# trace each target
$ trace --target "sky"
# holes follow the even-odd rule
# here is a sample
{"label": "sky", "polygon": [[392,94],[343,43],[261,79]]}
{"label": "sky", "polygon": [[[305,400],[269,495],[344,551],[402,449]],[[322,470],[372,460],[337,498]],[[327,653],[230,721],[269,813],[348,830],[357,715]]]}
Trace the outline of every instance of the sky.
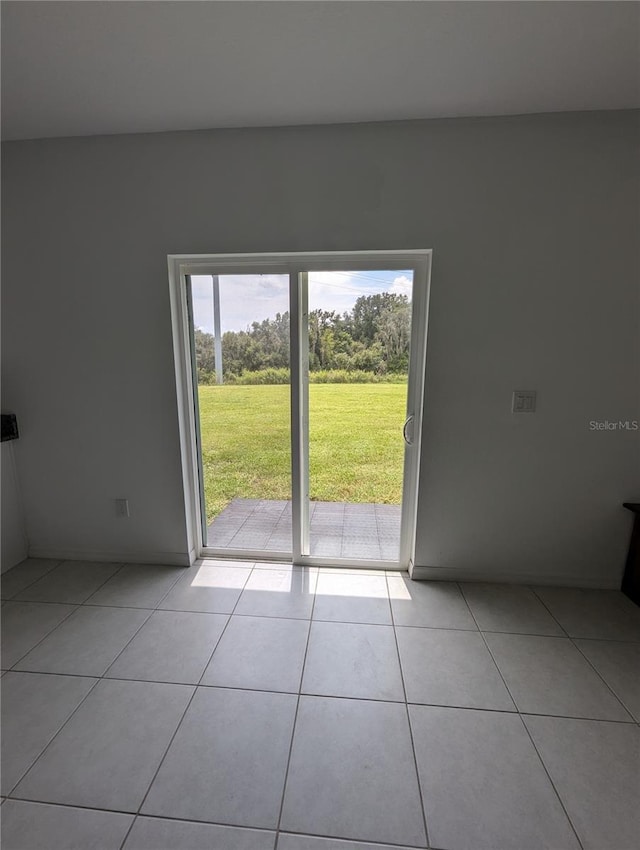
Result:
{"label": "sky", "polygon": [[[220,275],[220,292],[222,332],[244,330],[253,322],[275,317],[278,312],[283,313],[289,310],[289,297],[288,276],[270,274],[258,275]],[[394,271],[375,271],[326,272],[309,272],[309,309],[334,310],[341,314],[352,309],[358,297],[384,292],[389,292],[411,296],[413,272],[400,270]],[[195,326],[209,333],[213,333],[213,307],[212,280],[210,275],[191,277]]]}

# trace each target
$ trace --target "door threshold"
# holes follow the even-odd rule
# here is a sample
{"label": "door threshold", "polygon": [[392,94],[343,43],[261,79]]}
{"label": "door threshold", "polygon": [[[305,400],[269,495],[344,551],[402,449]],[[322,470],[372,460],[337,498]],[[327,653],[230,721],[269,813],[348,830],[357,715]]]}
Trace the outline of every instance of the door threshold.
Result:
{"label": "door threshold", "polygon": [[336,570],[345,569],[357,571],[364,570],[375,572],[408,572],[407,567],[402,567],[398,561],[378,560],[324,558],[319,556],[308,556],[294,562],[290,554],[253,552],[245,550],[224,551],[205,548],[193,564],[198,566],[201,561],[215,560],[228,562],[231,567],[235,563],[245,563],[249,562],[265,564],[273,564],[274,568],[279,568],[285,566],[335,569]]}

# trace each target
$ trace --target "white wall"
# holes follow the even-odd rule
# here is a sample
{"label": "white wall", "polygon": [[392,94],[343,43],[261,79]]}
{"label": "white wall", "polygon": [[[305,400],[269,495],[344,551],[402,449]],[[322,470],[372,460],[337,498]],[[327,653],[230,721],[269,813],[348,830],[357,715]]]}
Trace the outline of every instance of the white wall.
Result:
{"label": "white wall", "polygon": [[[186,549],[166,264],[168,253],[434,248],[417,565],[441,568],[435,575],[474,576],[617,586],[622,572],[631,519],[620,502],[640,496],[637,433],[589,431],[589,420],[639,419],[638,252],[638,113],[626,112],[108,137],[7,143],[3,150],[4,395],[21,422],[21,475],[32,555],[182,560]],[[510,412],[512,389],[538,389],[538,413],[514,418]],[[116,519],[111,500],[129,497],[132,518]]]}
{"label": "white wall", "polygon": [[25,534],[24,519],[17,479],[13,442],[4,442],[0,444],[1,454],[1,551],[0,572],[4,572],[24,560],[27,556],[27,540]]}

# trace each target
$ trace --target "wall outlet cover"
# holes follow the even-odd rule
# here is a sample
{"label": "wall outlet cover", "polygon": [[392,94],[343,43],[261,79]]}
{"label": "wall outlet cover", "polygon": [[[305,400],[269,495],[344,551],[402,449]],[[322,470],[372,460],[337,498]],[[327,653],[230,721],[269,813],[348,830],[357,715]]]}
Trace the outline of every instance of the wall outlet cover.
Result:
{"label": "wall outlet cover", "polygon": [[128,517],[130,516],[128,499],[116,499],[115,502],[116,512],[116,516],[121,517]]}
{"label": "wall outlet cover", "polygon": [[535,412],[536,406],[536,391],[531,390],[527,391],[514,391],[512,398],[512,413],[531,413]]}

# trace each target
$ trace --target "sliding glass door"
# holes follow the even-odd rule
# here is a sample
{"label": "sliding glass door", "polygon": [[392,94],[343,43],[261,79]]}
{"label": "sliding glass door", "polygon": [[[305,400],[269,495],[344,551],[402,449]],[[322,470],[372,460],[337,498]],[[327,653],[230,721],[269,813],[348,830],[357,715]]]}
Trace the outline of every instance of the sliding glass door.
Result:
{"label": "sliding glass door", "polygon": [[289,274],[199,274],[190,276],[187,282],[190,308],[194,383],[197,389],[197,426],[203,543],[208,548],[222,552],[240,552],[292,556],[291,490],[291,452]]}
{"label": "sliding glass door", "polygon": [[331,558],[398,562],[400,555],[400,542],[405,443],[402,434],[407,416],[413,270],[364,269],[309,272],[306,276],[308,312],[305,361],[310,365],[307,375],[308,428],[302,439],[308,444],[308,551],[303,554]]}
{"label": "sliding glass door", "polygon": [[406,567],[413,554],[425,358],[430,251],[413,252],[244,256],[176,259],[186,294],[193,414],[192,432],[198,493],[201,552],[207,555],[287,560],[302,564]]}

